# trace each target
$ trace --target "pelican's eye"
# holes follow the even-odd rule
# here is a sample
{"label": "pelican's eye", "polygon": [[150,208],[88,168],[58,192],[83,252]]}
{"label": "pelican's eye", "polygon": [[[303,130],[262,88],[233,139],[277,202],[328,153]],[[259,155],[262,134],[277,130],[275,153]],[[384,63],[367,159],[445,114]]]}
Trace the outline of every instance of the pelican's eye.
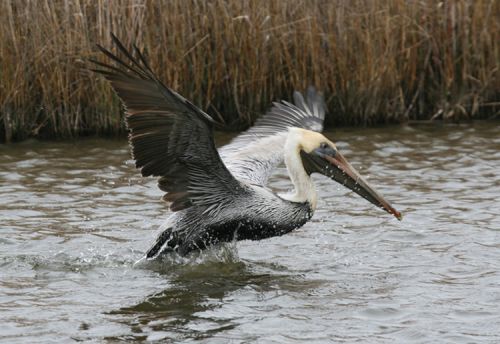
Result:
{"label": "pelican's eye", "polygon": [[318,148],[316,149],[315,150],[316,154],[320,156],[321,157],[327,156],[334,157],[336,156],[336,150],[330,144],[326,142],[322,142]]}

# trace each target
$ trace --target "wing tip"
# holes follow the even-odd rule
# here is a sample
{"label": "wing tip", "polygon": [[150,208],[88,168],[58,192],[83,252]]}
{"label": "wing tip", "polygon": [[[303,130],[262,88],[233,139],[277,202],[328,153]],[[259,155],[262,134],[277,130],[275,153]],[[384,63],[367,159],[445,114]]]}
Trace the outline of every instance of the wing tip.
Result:
{"label": "wing tip", "polygon": [[[294,91],[294,104],[302,110],[314,117],[324,120],[327,109],[323,93],[317,89],[314,85],[309,85],[305,91],[305,92]],[[305,100],[303,94],[303,93],[305,94]]]}

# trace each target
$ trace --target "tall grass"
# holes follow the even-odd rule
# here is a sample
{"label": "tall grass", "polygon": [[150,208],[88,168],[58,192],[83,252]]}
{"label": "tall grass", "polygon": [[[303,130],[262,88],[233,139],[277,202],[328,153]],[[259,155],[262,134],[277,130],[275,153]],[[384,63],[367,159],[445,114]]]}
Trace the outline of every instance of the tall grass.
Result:
{"label": "tall grass", "polygon": [[313,84],[324,91],[329,109],[329,122],[339,124],[367,124],[424,119],[460,119],[498,116],[500,111],[500,2],[496,0],[458,0],[454,1],[414,0],[345,0],[243,1],[215,0],[125,1],[57,0],[2,0],[0,4],[0,138],[6,141],[22,139],[29,136],[62,137],[90,134],[114,135],[124,132],[119,103],[103,80],[82,68],[89,57],[100,57],[95,48],[95,43],[111,47],[110,32],[114,32],[127,44],[136,43],[146,50],[151,65],[164,81],[230,127],[239,127],[249,124],[276,99],[289,98],[292,91]]}

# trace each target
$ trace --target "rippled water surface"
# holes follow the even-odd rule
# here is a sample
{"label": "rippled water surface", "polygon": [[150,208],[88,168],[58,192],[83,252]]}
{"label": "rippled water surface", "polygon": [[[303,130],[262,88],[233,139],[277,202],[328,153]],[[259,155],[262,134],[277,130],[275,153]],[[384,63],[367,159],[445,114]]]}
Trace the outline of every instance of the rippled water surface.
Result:
{"label": "rippled water surface", "polygon": [[[380,343],[416,342],[421,343],[500,343],[500,131],[497,122],[464,125],[392,127],[377,129],[341,129],[328,133],[356,168],[405,215],[402,223],[324,177],[315,178],[321,199],[312,221],[302,228],[287,235],[258,242],[240,242],[182,260],[177,258],[155,263],[134,265],[154,239],[163,220],[170,214],[160,199],[155,180],[141,178],[129,159],[126,141],[85,140],[72,143],[31,141],[13,145],[0,145],[0,340],[7,343],[32,342],[200,341],[210,343],[230,342],[295,343],[359,342]],[[270,186],[281,191],[290,189],[283,167],[273,178]]]}

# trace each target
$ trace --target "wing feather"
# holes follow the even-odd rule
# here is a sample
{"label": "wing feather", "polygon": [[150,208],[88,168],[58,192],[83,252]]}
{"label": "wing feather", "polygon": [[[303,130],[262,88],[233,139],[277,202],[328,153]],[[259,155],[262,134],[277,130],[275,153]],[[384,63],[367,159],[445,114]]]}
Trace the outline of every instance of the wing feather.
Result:
{"label": "wing feather", "polygon": [[323,130],[326,107],[322,94],[313,87],[308,87],[306,94],[306,98],[298,91],[293,92],[294,104],[285,101],[275,102],[269,112],[256,121],[255,125],[235,138],[231,142],[220,149],[221,156],[227,167],[236,178],[257,185],[266,186],[269,177],[276,166],[284,160],[284,147],[289,127],[297,127],[319,132]]}
{"label": "wing feather", "polygon": [[115,65],[110,65],[97,61],[93,61],[100,69],[93,69],[108,80],[126,108],[126,121],[129,132],[129,141],[136,167],[140,169],[143,176],[159,176],[159,188],[167,194],[162,198],[169,203],[171,210],[178,211],[194,205],[216,210],[224,202],[228,202],[235,196],[245,192],[246,187],[233,177],[222,161],[215,147],[212,127],[213,119],[190,102],[163,84],[152,71],[139,49],[135,45],[133,52],[128,51],[116,37],[111,36],[119,54],[115,54],[98,45],[98,47]]}

